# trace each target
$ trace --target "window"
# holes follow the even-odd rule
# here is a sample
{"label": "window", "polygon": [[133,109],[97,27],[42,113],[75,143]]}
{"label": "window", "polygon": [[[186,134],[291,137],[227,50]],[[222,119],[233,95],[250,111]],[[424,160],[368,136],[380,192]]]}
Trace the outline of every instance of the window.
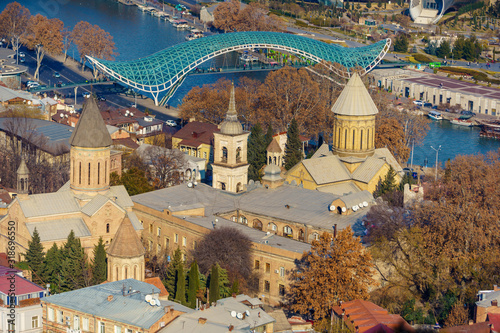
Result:
{"label": "window", "polygon": [[81,186],[81,180],[82,168],[82,164],[83,163],[79,162],[79,183]]}
{"label": "window", "polygon": [[284,277],[285,275],[285,269],[284,267],[280,267],[279,269],[279,273],[280,277]]}
{"label": "window", "polygon": [[193,244],[193,249],[196,249],[197,247],[197,241],[194,241]]}
{"label": "window", "polygon": [[271,269],[270,263],[266,263],[266,273],[270,273]]}
{"label": "window", "polygon": [[363,147],[363,130],[361,130],[360,139],[361,137],[360,144],[360,148],[362,151]]}
{"label": "window", "polygon": [[159,226],[157,229],[157,236],[160,237],[161,235],[161,229]]}
{"label": "window", "polygon": [[169,245],[170,241],[169,237],[165,237],[165,248],[168,249],[170,244]]}
{"label": "window", "polygon": [[84,317],[83,320],[82,324],[82,328],[84,331],[88,331],[89,329],[89,319]]}
{"label": "window", "polygon": [[162,249],[161,250],[161,245],[159,244],[157,244],[157,254],[160,254]]}
{"label": "window", "polygon": [[242,215],[241,217],[240,215],[239,221],[240,219],[240,223],[244,224],[248,224],[248,221],[246,217]]}
{"label": "window", "polygon": [[80,320],[79,316],[75,315],[74,318],[74,325],[73,329],[78,330],[80,330]]}
{"label": "window", "polygon": [[222,162],[227,162],[228,155],[228,151],[226,147],[223,147],[222,150]]}
{"label": "window", "polygon": [[254,269],[258,270],[260,267],[260,261],[259,260],[255,260]]}
{"label": "window", "polygon": [[277,230],[277,228],[276,224],[275,224],[271,222],[271,223],[268,224],[268,230],[275,231]]}
{"label": "window", "polygon": [[130,329],[126,329],[126,333],[132,333],[134,332]]}
{"label": "window", "polygon": [[99,322],[99,331],[97,332],[101,333],[105,333],[105,323],[103,322]]}
{"label": "window", "polygon": [[150,224],[149,227],[149,233],[152,234],[153,232],[153,224]]}
{"label": "window", "polygon": [[286,226],[283,228],[283,232],[284,236],[292,237],[293,236],[293,232],[291,228],[292,227]]}
{"label": "window", "polygon": [[205,152],[203,152],[203,158],[206,159],[207,157],[207,153]]}
{"label": "window", "polygon": [[31,328],[38,328],[39,326],[39,317],[37,316],[32,316],[31,319]]}
{"label": "window", "polygon": [[178,243],[178,234],[175,234],[174,237],[174,242],[177,243]]}
{"label": "window", "polygon": [[97,183],[100,184],[100,162],[98,162],[98,167],[97,171],[98,171]]}
{"label": "window", "polygon": [[279,284],[279,295],[281,296],[285,296],[285,286],[281,284]]}
{"label": "window", "polygon": [[270,282],[266,280],[264,282],[264,290],[265,292],[269,292],[270,290]]}
{"label": "window", "polygon": [[88,163],[88,185],[90,185],[91,175],[91,163]]}
{"label": "window", "polygon": [[109,233],[110,231],[110,225],[108,222],[106,225],[106,233]]}
{"label": "window", "polygon": [[64,323],[63,313],[64,312],[59,310],[57,313],[57,322],[60,323]]}
{"label": "window", "polygon": [[151,240],[149,240],[149,251],[152,251],[153,249],[153,241]]}
{"label": "window", "polygon": [[116,326],[115,324],[114,328],[114,332],[117,333],[121,333],[121,327],[120,326]]}
{"label": "window", "polygon": [[183,237],[182,240],[182,246],[186,246],[187,242],[187,238],[185,237]]}
{"label": "window", "polygon": [[48,308],[48,320],[50,321],[54,321],[54,309],[52,308]]}
{"label": "window", "polygon": [[11,332],[15,332],[15,322],[11,321],[9,321],[8,326],[8,331]]}
{"label": "window", "polygon": [[232,221],[235,222],[237,221],[236,215],[235,217],[234,214],[231,218]]}

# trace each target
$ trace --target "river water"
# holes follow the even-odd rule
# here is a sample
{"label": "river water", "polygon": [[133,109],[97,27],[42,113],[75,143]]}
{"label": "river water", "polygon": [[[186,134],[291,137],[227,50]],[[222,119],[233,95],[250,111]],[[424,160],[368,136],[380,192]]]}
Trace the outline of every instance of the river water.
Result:
{"label": "river water", "polygon": [[[87,21],[92,24],[96,24],[113,36],[117,51],[116,60],[131,60],[146,56],[183,41],[187,31],[178,31],[168,22],[141,11],[135,6],[126,6],[118,3],[113,0],[38,0],[36,1],[20,1],[34,14],[40,13],[50,18],[56,17],[62,20],[71,30],[78,21]],[[500,148],[500,140],[479,138],[479,130],[475,128],[467,128],[453,125],[447,121],[435,121],[431,123],[429,132],[421,146],[415,146],[413,157],[413,165],[426,165],[430,167],[435,165],[436,153],[431,147],[437,148],[441,146],[439,153],[439,163],[443,164],[447,159],[452,159],[457,155],[465,155],[483,153]],[[257,79],[263,80],[268,72],[250,72],[246,73],[231,73],[188,76],[184,82],[168,102],[174,106],[178,105],[186,93],[194,86],[213,83],[223,77],[236,81],[244,75]],[[231,55],[214,60],[217,67],[234,62],[235,57]],[[0,11],[11,1],[0,0]],[[76,51],[72,49],[68,52],[71,56]]]}

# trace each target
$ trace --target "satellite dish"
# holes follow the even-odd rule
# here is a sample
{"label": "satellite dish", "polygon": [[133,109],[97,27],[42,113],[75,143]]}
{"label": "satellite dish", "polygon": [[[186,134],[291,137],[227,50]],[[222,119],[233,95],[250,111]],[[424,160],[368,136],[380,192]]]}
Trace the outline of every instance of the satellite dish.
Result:
{"label": "satellite dish", "polygon": [[245,313],[248,318],[250,315],[250,314],[249,310],[246,310]]}
{"label": "satellite dish", "polygon": [[151,304],[152,306],[156,305],[156,300],[154,299],[151,300]]}
{"label": "satellite dish", "polygon": [[150,302],[152,300],[152,296],[150,295],[146,295],[145,297],[145,301],[148,302]]}
{"label": "satellite dish", "polygon": [[368,205],[368,204],[365,200],[363,203],[364,208],[365,207],[369,206]]}
{"label": "satellite dish", "polygon": [[335,210],[335,206],[331,205],[330,205],[329,209],[330,211],[334,211]]}
{"label": "satellite dish", "polygon": [[346,207],[342,207],[342,212],[346,212],[347,208],[346,210]]}
{"label": "satellite dish", "polygon": [[231,311],[231,315],[234,319],[237,315],[236,311]]}
{"label": "satellite dish", "polygon": [[352,207],[353,212],[354,211],[356,211],[360,208],[356,205]]}
{"label": "satellite dish", "polygon": [[243,320],[243,314],[241,313],[237,313],[236,317],[241,320],[242,318]]}
{"label": "satellite dish", "polygon": [[190,182],[186,185],[190,188],[194,187],[192,186],[194,185]]}
{"label": "satellite dish", "polygon": [[363,205],[363,203],[360,203],[359,205],[358,203],[359,208],[365,207]]}

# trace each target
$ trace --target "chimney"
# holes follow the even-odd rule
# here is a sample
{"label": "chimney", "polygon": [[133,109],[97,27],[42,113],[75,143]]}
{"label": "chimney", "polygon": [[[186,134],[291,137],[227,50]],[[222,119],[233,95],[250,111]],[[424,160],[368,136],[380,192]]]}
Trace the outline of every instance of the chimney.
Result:
{"label": "chimney", "polygon": [[109,295],[107,298],[107,301],[111,302],[113,299],[113,295]]}
{"label": "chimney", "polygon": [[493,299],[495,300],[491,300],[491,306],[498,306],[498,302],[497,299]]}
{"label": "chimney", "polygon": [[234,328],[233,324],[232,326],[231,324],[228,328],[229,331],[231,332]]}
{"label": "chimney", "polygon": [[203,325],[204,324],[208,321],[206,320],[208,319],[200,317],[198,320],[198,323]]}
{"label": "chimney", "polygon": [[173,310],[172,306],[165,306],[164,308],[164,312],[167,314]]}

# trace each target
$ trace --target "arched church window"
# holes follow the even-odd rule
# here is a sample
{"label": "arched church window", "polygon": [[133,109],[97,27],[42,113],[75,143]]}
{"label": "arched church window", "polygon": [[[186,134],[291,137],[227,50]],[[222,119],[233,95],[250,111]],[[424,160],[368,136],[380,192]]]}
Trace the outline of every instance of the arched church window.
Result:
{"label": "arched church window", "polygon": [[239,163],[241,162],[241,147],[238,147],[236,151],[236,162]]}
{"label": "arched church window", "polygon": [[363,147],[363,130],[361,130],[360,135],[361,140],[360,141],[360,148],[362,151]]}
{"label": "arched church window", "polygon": [[347,149],[347,134],[348,132],[346,128],[345,133],[344,148],[345,149]]}
{"label": "arched church window", "polygon": [[222,150],[222,160],[223,162],[227,162],[228,155],[228,151],[226,147],[223,147]]}
{"label": "arched church window", "polygon": [[355,130],[353,130],[352,135],[353,136],[352,139],[352,149],[354,149],[355,145]]}
{"label": "arched church window", "polygon": [[110,231],[110,225],[108,222],[106,225],[106,233],[109,233]]}
{"label": "arched church window", "polygon": [[21,178],[20,183],[20,190],[23,191],[24,191],[24,180],[25,179]]}
{"label": "arched church window", "polygon": [[82,164],[83,163],[79,162],[79,183],[81,186],[81,182],[82,178],[81,180],[82,174]]}
{"label": "arched church window", "polygon": [[100,162],[98,162],[98,167],[97,171],[98,171],[97,183],[100,184]]}
{"label": "arched church window", "polygon": [[90,185],[91,175],[91,163],[88,163],[88,185]]}

